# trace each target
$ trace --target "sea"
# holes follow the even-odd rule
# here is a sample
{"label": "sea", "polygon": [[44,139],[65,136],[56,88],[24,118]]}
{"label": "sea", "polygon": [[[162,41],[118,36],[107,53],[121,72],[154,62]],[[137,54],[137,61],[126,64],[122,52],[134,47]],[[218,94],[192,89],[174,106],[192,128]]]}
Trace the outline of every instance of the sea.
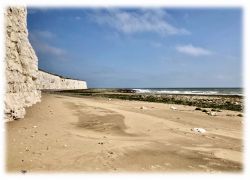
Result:
{"label": "sea", "polygon": [[243,96],[243,88],[135,88],[132,90],[135,90],[137,94],[138,93],[145,93],[162,94],[178,94],[197,95],[231,95]]}

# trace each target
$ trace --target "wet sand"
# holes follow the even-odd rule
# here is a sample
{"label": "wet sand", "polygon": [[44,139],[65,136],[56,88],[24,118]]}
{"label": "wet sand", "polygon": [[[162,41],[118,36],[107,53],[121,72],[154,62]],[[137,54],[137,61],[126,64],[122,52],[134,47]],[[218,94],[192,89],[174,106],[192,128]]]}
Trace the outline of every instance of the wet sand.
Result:
{"label": "wet sand", "polygon": [[[6,123],[6,171],[11,172],[83,172],[242,172],[243,168],[243,139],[243,117],[238,117],[239,112],[224,110],[215,116],[211,116],[201,111],[197,111],[193,106],[176,105],[137,101],[132,101],[93,97],[72,97],[55,94],[43,94],[41,102],[27,109],[27,113],[24,119]],[[190,129],[198,127],[206,129],[206,133],[196,133]],[[174,111],[171,106],[177,107]]]}

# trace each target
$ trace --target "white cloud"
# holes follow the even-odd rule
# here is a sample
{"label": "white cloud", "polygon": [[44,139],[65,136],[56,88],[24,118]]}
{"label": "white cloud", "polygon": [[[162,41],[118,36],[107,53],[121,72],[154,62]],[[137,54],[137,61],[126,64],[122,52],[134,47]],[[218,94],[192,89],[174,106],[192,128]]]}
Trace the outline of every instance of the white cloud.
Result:
{"label": "white cloud", "polygon": [[46,53],[58,56],[61,56],[65,54],[65,51],[63,49],[49,45],[49,44],[41,42],[37,43],[35,43],[35,46],[34,44],[36,50],[43,53]]}
{"label": "white cloud", "polygon": [[55,35],[48,31],[38,31],[38,30],[30,33],[30,38],[32,45],[37,52],[49,54],[56,56],[62,56],[66,54],[65,50],[62,49],[51,45],[47,42],[45,42],[45,39],[49,39],[53,37]]}
{"label": "white cloud", "polygon": [[50,39],[55,37],[56,35],[49,31],[45,30],[35,30],[31,32],[30,35],[30,36],[34,36],[40,38],[45,38]]}
{"label": "white cloud", "polygon": [[181,52],[182,53],[194,56],[210,55],[212,54],[212,52],[206,49],[199,47],[195,47],[191,44],[187,44],[189,45],[180,45],[176,47],[177,51]]}
{"label": "white cloud", "polygon": [[105,24],[121,32],[126,33],[151,32],[157,33],[163,35],[188,34],[190,34],[191,33],[187,30],[183,28],[178,28],[170,24],[170,23],[166,21],[169,16],[166,12],[160,9],[154,10],[145,9],[137,11],[129,11],[114,9],[105,9],[107,10],[103,10],[95,11],[95,13],[90,14],[90,18],[96,22],[101,25]]}

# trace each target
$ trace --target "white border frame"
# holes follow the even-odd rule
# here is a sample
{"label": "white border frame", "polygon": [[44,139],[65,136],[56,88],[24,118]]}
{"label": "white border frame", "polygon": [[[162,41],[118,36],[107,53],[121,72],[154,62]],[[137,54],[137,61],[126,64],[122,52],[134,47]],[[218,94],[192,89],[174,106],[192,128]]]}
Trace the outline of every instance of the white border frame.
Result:
{"label": "white border frame", "polygon": [[242,41],[243,75],[243,83],[245,98],[244,129],[244,165],[243,173],[234,174],[228,173],[217,174],[197,173],[192,174],[190,173],[165,173],[163,174],[153,173],[138,174],[140,173],[132,174],[127,173],[125,174],[89,174],[83,173],[73,174],[69,173],[51,174],[31,174],[21,175],[23,174],[10,175],[5,172],[5,147],[4,143],[5,137],[4,124],[2,120],[0,127],[1,136],[0,141],[1,149],[0,153],[1,171],[1,179],[23,178],[27,179],[34,178],[42,179],[51,177],[52,178],[57,178],[68,179],[70,175],[76,178],[99,178],[116,179],[141,178],[146,179],[157,178],[177,178],[181,179],[186,178],[199,179],[208,178],[219,179],[223,178],[230,179],[237,178],[246,179],[250,176],[249,161],[246,160],[249,158],[249,141],[247,137],[250,137],[249,128],[249,122],[246,121],[249,119],[249,96],[250,72],[246,70],[250,69],[249,56],[249,50],[245,47],[250,47],[249,40],[250,26],[250,7],[246,0],[210,0],[205,2],[201,0],[143,0],[126,0],[121,1],[113,0],[87,0],[83,1],[77,0],[62,0],[58,1],[44,0],[7,0],[3,2],[0,2],[1,6],[0,13],[0,25],[1,31],[0,42],[0,70],[0,87],[1,91],[0,96],[1,119],[3,120],[3,107],[4,107],[3,103],[5,78],[4,73],[4,65],[3,61],[5,53],[4,40],[4,18],[3,14],[6,7],[9,6],[18,6],[51,7],[103,7],[150,7],[155,8],[165,6],[163,7],[189,8],[187,7],[202,8],[208,8],[241,7],[243,11],[243,28]]}

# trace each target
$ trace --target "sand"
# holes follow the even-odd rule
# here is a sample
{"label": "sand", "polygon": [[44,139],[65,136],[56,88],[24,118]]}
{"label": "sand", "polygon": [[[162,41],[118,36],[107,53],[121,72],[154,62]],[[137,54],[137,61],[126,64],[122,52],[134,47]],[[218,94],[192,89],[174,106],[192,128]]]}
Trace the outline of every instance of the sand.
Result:
{"label": "sand", "polygon": [[[243,118],[237,116],[238,112],[224,110],[215,116],[210,116],[203,112],[195,110],[195,107],[189,106],[167,104],[102,98],[80,97],[74,97],[52,94],[42,94],[42,102],[27,109],[27,113],[24,119],[6,123],[6,171],[11,172],[26,173],[41,172],[154,172],[242,172],[243,168]],[[206,133],[197,133],[191,130],[193,128],[204,128]],[[175,111],[171,106],[176,107]]]}

